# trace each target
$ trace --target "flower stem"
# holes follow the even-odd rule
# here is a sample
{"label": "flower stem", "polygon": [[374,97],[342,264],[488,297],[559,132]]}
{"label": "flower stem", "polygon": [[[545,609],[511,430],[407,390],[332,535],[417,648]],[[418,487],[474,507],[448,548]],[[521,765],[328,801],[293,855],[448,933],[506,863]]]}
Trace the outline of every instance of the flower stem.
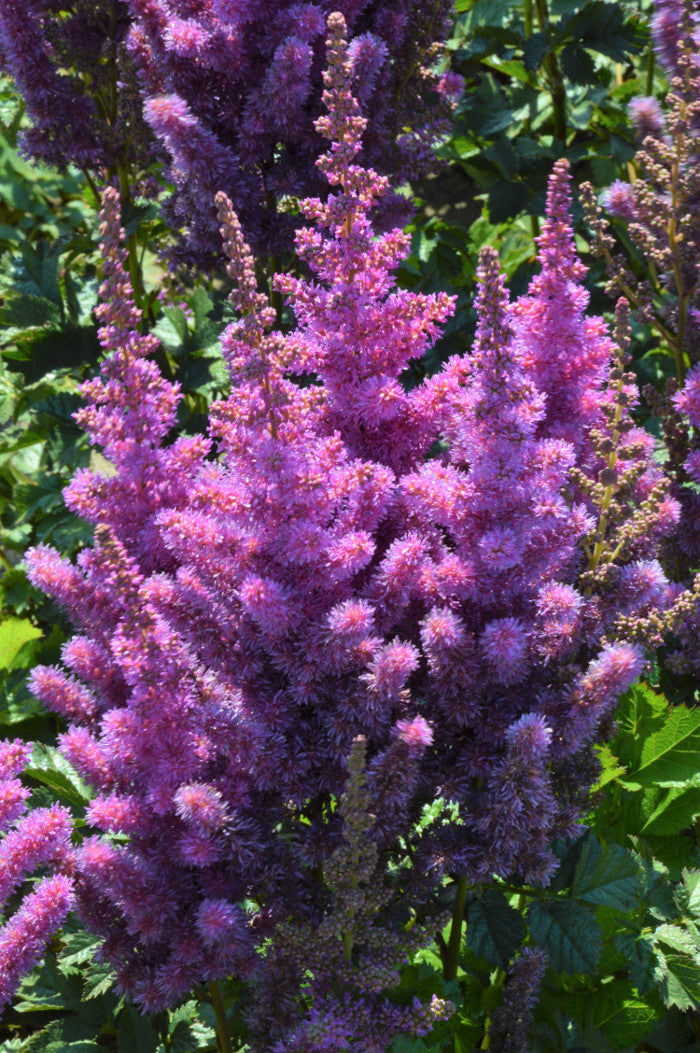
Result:
{"label": "flower stem", "polygon": [[458,879],[457,883],[455,900],[453,908],[449,940],[444,962],[443,975],[446,982],[456,979],[459,963],[465,903],[468,888],[467,879],[463,876]]}
{"label": "flower stem", "polygon": [[212,1004],[216,1019],[216,1033],[218,1053],[233,1053],[233,1048],[229,1036],[223,999],[217,982],[210,982],[209,988]]}

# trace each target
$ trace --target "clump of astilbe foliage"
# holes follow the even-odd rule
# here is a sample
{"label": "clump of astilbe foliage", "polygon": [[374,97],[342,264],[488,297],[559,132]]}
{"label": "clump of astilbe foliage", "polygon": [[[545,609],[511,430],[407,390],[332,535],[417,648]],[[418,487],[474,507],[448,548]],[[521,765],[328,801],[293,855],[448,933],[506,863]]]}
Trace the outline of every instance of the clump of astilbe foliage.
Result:
{"label": "clump of astilbe foliage", "polygon": [[[342,15],[331,16],[321,133],[332,143],[318,165],[332,187],[327,200],[308,198],[299,207],[313,225],[299,232],[296,245],[314,277],[278,280],[297,314],[297,328],[285,336],[273,329],[276,314],[256,287],[254,265],[230,202],[220,194],[218,206],[239,318],[222,338],[232,395],[211,407],[210,438],[170,438],[180,393],[159,374],[126,278],[116,190],[103,194],[102,376],[85,385],[80,422],[114,468],[112,475],[81,470],[65,493],[70,507],[95,526],[95,542],[72,564],[44,545],[28,555],[29,576],[69,613],[79,633],[63,647],[64,667],[37,667],[34,692],[69,723],[59,747],[95,792],[85,817],[94,831],[72,853],[77,914],[103,941],[99,954],[116,970],[118,989],[149,1011],[172,1005],[195,987],[235,974],[252,988],[251,1038],[253,1050],[379,1049],[396,1035],[420,1035],[450,1009],[443,1001],[405,1007],[393,991],[404,955],[442,921],[436,893],[449,877],[457,884],[452,937],[441,944],[445,979],[456,977],[466,886],[504,877],[546,885],[557,865],[549,843],[574,832],[596,767],[590,746],[609,725],[616,700],[644,668],[644,644],[678,618],[679,604],[654,556],[678,515],[648,438],[630,419],[635,396],[625,373],[626,304],[619,305],[616,340],[599,319],[589,317],[571,230],[568,167],[555,166],[539,250],[540,273],[523,299],[510,305],[494,250],[485,250],[479,266],[478,325],[474,351],[407,393],[399,381],[409,362],[423,354],[450,313],[451,298],[395,291],[390,274],[409,247],[402,231],[375,236],[369,216],[388,181],[356,163],[367,124],[352,93],[353,66]],[[511,967],[511,992],[527,987],[527,1006],[506,1003],[492,1025],[499,1036],[523,1032],[543,966],[528,955]],[[421,810],[439,797],[453,807],[455,823],[415,825]]]}

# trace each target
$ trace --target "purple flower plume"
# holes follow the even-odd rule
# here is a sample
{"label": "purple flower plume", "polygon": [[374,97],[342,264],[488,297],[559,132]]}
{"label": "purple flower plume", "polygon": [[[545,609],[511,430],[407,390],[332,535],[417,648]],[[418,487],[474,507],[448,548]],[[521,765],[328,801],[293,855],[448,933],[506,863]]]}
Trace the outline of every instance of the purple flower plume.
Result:
{"label": "purple flower plume", "polygon": [[[0,831],[4,835],[0,841],[0,911],[4,911],[10,896],[37,867],[51,865],[59,871],[69,865],[72,819],[67,810],[57,805],[50,808],[40,808],[27,812],[28,792],[17,778],[29,760],[30,747],[19,741],[0,740]],[[32,892],[25,895],[14,911],[0,928],[0,1009],[9,1002],[24,975],[39,961],[50,938],[64,920],[73,903],[73,883],[67,874],[59,872],[41,879]]]}

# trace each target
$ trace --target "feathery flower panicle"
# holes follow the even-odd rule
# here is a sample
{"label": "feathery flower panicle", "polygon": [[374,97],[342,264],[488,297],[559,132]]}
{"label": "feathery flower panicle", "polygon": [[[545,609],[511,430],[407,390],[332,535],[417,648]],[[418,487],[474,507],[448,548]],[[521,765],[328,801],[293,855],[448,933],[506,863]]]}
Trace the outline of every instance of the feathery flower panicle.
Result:
{"label": "feathery flower panicle", "polygon": [[525,1053],[528,1047],[529,1033],[532,1020],[532,1011],[536,1006],[547,965],[547,956],[539,947],[526,947],[509,969],[503,991],[503,1001],[494,1012],[489,1033],[492,1048],[502,1053]]}
{"label": "feathery flower panicle", "polygon": [[[28,792],[17,778],[27,765],[31,747],[19,741],[2,740],[0,744],[0,830],[4,835],[0,841],[0,913],[4,910],[10,896],[37,867],[50,865],[60,870],[69,863],[72,820],[67,810],[57,805],[27,811]],[[42,878],[31,893],[25,894],[15,911],[0,928],[0,1009],[9,1002],[26,973],[38,962],[48,942],[65,918],[73,904],[73,884],[69,875],[60,872]]]}
{"label": "feathery flower panicle", "polygon": [[700,356],[700,284],[697,263],[700,249],[700,24],[693,0],[661,0],[652,18],[652,36],[657,54],[667,71],[670,83],[663,110],[656,98],[633,98],[629,110],[642,142],[633,162],[638,175],[633,184],[616,181],[602,195],[602,205],[626,225],[630,240],[649,262],[649,278],[641,283],[631,271],[608,224],[597,205],[592,187],[586,183],[581,187],[584,209],[595,236],[594,251],[606,260],[609,293],[627,297],[645,322],[649,323],[675,359],[679,382],[684,378],[686,356],[694,364]]}

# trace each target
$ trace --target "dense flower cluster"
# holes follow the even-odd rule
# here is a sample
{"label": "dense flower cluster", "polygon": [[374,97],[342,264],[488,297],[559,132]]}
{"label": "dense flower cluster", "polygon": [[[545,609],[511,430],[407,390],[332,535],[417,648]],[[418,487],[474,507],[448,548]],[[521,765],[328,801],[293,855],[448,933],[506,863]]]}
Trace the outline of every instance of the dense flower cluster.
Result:
{"label": "dense flower cluster", "polygon": [[[174,0],[128,0],[134,21],[129,46],[141,76],[146,117],[172,158],[171,176],[177,187],[170,207],[175,224],[188,228],[188,254],[196,256],[221,250],[213,198],[216,191],[224,190],[232,202],[255,253],[278,255],[285,243],[291,244],[291,218],[274,211],[281,200],[324,191],[314,163],[322,144],[313,124],[319,115],[325,20],[331,10],[341,11],[353,36],[348,52],[356,96],[369,119],[364,138],[364,159],[399,180],[430,163],[430,147],[441,124],[441,105],[426,106],[427,94],[441,86],[446,104],[455,85],[449,76],[438,82],[425,67],[433,62],[435,44],[445,39],[451,4],[446,0],[330,0],[239,3]],[[442,120],[450,109],[442,105]]]}
{"label": "dense flower cluster", "polygon": [[[2,740],[0,744],[0,832],[5,833],[0,843],[0,912],[4,911],[10,897],[37,868],[50,865],[60,870],[69,860],[72,819],[67,810],[57,805],[26,811],[29,792],[17,778],[28,762],[31,747],[20,741]],[[73,903],[73,889],[70,877],[58,872],[40,880],[31,893],[26,893],[12,915],[0,928],[0,1010],[14,994],[20,980],[41,957],[50,938],[65,918]]]}
{"label": "dense flower cluster", "polygon": [[[392,1033],[419,1034],[447,1009],[440,1004],[399,1008],[383,998],[405,953],[405,912],[424,904],[448,872],[477,883],[499,875],[546,883],[555,865],[548,844],[573,830],[595,769],[589,746],[645,663],[642,643],[617,638],[617,623],[673,608],[674,593],[654,557],[659,540],[678,518],[649,439],[630,420],[633,393],[625,372],[623,303],[616,343],[588,308],[571,231],[568,167],[560,162],[552,176],[539,252],[540,272],[525,296],[510,304],[493,249],[482,254],[476,304],[479,320],[473,354],[451,360],[440,374],[407,393],[399,381],[408,362],[424,353],[451,310],[451,298],[394,291],[390,272],[407,248],[400,231],[374,236],[369,212],[388,184],[357,161],[368,123],[352,93],[353,62],[342,15],[331,15],[324,99],[329,114],[316,127],[332,144],[318,164],[332,187],[326,201],[309,197],[299,207],[313,225],[299,232],[296,244],[314,277],[277,280],[296,311],[298,327],[287,337],[273,330],[275,314],[256,287],[254,265],[228,198],[217,200],[239,319],[222,338],[232,395],[211,407],[211,439],[169,439],[179,392],[159,375],[126,282],[116,191],[104,192],[102,227],[106,265],[100,336],[107,355],[100,378],[87,384],[80,420],[115,469],[110,476],[81,471],[67,491],[68,504],[95,525],[95,543],[72,565],[46,546],[28,555],[29,576],[67,609],[80,632],[63,649],[64,668],[37,668],[34,692],[69,721],[60,748],[96,792],[86,817],[96,831],[74,854],[77,907],[86,924],[101,936],[121,989],[150,1011],[172,1003],[195,985],[234,973],[249,979],[266,1010],[254,1014],[255,1050],[378,1049],[377,1021]],[[512,969],[512,990],[532,1002],[543,964],[526,955]],[[456,809],[455,823],[414,826],[421,807],[441,797]],[[305,1011],[298,998],[300,932],[308,961],[321,963]]]}
{"label": "dense flower cluster", "polygon": [[73,0],[1,0],[0,5],[0,65],[12,75],[22,94],[32,125],[23,135],[24,148],[32,156],[63,168],[69,162],[93,171],[105,168],[113,172],[128,159],[145,161],[151,136],[142,116],[142,104],[125,43],[130,24],[128,6],[121,0],[91,0],[90,4]]}
{"label": "dense flower cluster", "polygon": [[[70,161],[110,181],[128,164],[134,178],[155,155],[153,131],[171,162],[167,176],[177,187],[169,206],[174,229],[185,228],[186,259],[202,262],[219,256],[221,247],[213,198],[223,189],[233,202],[249,241],[260,254],[275,255],[291,244],[292,216],[276,211],[281,201],[324,190],[314,163],[322,143],[313,125],[319,115],[325,20],[330,10],[341,9],[354,36],[348,52],[355,91],[369,120],[364,140],[364,158],[399,182],[432,164],[432,145],[445,124],[461,79],[449,72],[440,78],[430,71],[449,26],[450,0],[360,0],[237,4],[204,0],[98,0],[94,3],[3,0],[0,4],[0,64],[12,75],[24,98],[33,126],[24,133],[24,147],[31,155],[61,167]],[[384,206],[387,217],[405,210],[405,198],[388,194]]]}

